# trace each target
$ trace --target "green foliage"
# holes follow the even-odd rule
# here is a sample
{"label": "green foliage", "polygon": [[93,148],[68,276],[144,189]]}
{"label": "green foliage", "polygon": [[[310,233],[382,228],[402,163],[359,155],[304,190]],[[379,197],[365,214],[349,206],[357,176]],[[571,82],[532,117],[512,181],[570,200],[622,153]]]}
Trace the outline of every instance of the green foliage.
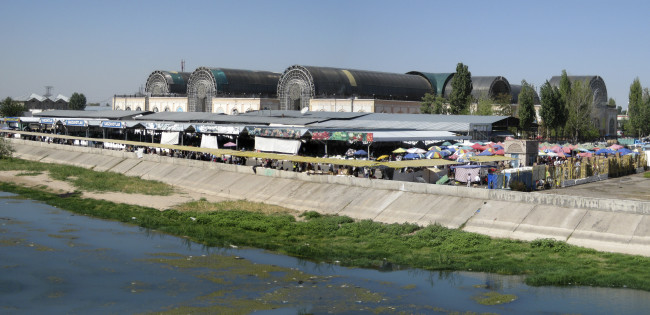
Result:
{"label": "green foliage", "polygon": [[526,274],[526,283],[533,285],[587,285],[609,287],[624,287],[646,290],[650,290],[650,258],[638,256],[598,252],[553,240],[536,240],[531,243],[506,239],[500,239],[443,227],[439,225],[432,225],[422,228],[413,224],[381,224],[369,220],[355,221],[348,217],[332,215],[313,215],[311,219],[297,222],[290,214],[264,214],[236,209],[207,212],[179,211],[175,210],[160,211],[149,208],[82,198],[78,194],[63,199],[54,194],[0,182],[0,190],[14,193],[77,213],[134,224],[145,228],[185,237],[208,246],[250,246],[322,262],[340,261],[340,265],[378,268],[388,266],[399,266],[440,270],[467,270],[505,274]]}
{"label": "green foliage", "polygon": [[538,239],[531,242],[531,248],[534,248],[549,249],[555,252],[559,252],[566,251],[569,247],[569,246],[566,242],[554,240],[555,239]]}
{"label": "green foliage", "polygon": [[516,181],[510,181],[509,187],[511,190],[516,191],[529,192],[530,190],[525,184],[524,182],[514,180]]}
{"label": "green foliage", "polygon": [[50,176],[57,180],[67,181],[71,183],[77,188],[92,191],[113,191],[137,194],[158,195],[170,195],[173,191],[173,187],[160,182],[141,179],[137,177],[130,177],[122,174],[111,172],[97,172],[80,167],[57,164],[51,164],[15,159],[10,159],[0,164],[0,171],[15,170],[24,170],[32,172],[49,172]]}
{"label": "green foliage", "polygon": [[645,127],[643,126],[645,113],[644,114],[643,99],[643,93],[640,81],[638,77],[633,81],[630,87],[629,98],[628,110],[630,125],[630,131],[633,131],[632,135],[641,135],[642,129]]}
{"label": "green foliage", "polygon": [[314,211],[313,211],[307,211],[300,215],[300,217],[303,217],[308,220],[310,219],[319,218],[323,216],[318,212]]}
{"label": "green foliage", "polygon": [[535,120],[534,99],[535,92],[533,86],[522,79],[522,86],[521,91],[518,98],[519,102],[519,107],[518,114],[520,123],[520,127],[524,132],[528,132],[531,128],[532,124]]}
{"label": "green foliage", "polygon": [[550,131],[554,130],[563,125],[564,121],[560,120],[562,116],[563,107],[562,102],[562,98],[559,89],[556,87],[551,85],[548,80],[540,87],[540,93],[541,103],[540,114],[542,122],[547,132],[547,138],[550,138]]}
{"label": "green foliage", "polygon": [[15,101],[11,98],[7,96],[0,104],[0,116],[7,117],[16,117],[21,116],[22,113],[26,111],[25,107],[20,103]]}
{"label": "green foliage", "polygon": [[471,73],[468,69],[468,66],[458,63],[455,74],[453,76],[451,81],[452,89],[450,97],[449,95],[450,109],[450,114],[455,115],[466,113],[468,113],[469,107],[471,100],[471,94],[473,87],[471,79]]}
{"label": "green foliage", "polygon": [[[566,70],[562,70],[562,73],[560,81],[559,88],[561,102],[560,111],[557,116],[560,122],[566,122],[568,118],[569,113],[568,112],[568,103],[571,92],[572,83],[568,77]],[[565,124],[562,124],[558,127],[565,128]]]}
{"label": "green foliage", "polygon": [[420,111],[426,114],[447,114],[445,103],[445,99],[441,96],[435,95],[430,93],[426,93],[422,99]]}
{"label": "green foliage", "polygon": [[623,111],[621,106],[617,106],[616,108],[617,110],[617,114],[620,115],[622,114],[622,110]]}
{"label": "green foliage", "polygon": [[86,97],[81,93],[74,92],[70,98],[69,105],[69,109],[72,110],[84,110],[87,104],[86,103]]}
{"label": "green foliage", "polygon": [[567,118],[565,128],[572,138],[574,143],[577,143],[579,139],[585,139],[593,125],[591,117],[591,113],[593,105],[593,94],[587,82],[583,81],[573,81],[567,104],[568,115]]}
{"label": "green foliage", "polygon": [[616,102],[613,98],[609,98],[608,102],[608,106],[614,108],[618,107],[616,106]]}
{"label": "green foliage", "polygon": [[513,116],[514,114],[511,104],[512,98],[511,94],[503,93],[498,95],[494,96],[494,100],[497,105],[498,110],[496,112],[497,115],[502,116]]}
{"label": "green foliage", "polygon": [[0,159],[6,159],[11,158],[15,150],[10,142],[5,139],[6,138],[0,137]]}
{"label": "green foliage", "polygon": [[477,106],[477,110],[476,115],[486,116],[490,116],[494,114],[492,109],[493,101],[488,98],[482,98],[478,101]]}

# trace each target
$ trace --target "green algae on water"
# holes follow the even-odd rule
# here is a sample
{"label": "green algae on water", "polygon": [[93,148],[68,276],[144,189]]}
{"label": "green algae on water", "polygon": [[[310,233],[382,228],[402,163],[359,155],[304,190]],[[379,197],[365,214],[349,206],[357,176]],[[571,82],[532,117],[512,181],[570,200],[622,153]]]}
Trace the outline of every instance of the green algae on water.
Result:
{"label": "green algae on water", "polygon": [[496,305],[509,303],[514,301],[518,298],[514,295],[510,294],[503,294],[493,291],[483,293],[472,298],[480,304],[485,305]]}

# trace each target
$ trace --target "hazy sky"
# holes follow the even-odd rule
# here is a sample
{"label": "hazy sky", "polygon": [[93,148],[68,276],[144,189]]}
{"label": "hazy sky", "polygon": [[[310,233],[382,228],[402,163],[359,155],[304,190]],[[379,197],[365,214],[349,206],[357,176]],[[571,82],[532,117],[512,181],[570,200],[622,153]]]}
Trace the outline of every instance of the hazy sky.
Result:
{"label": "hazy sky", "polygon": [[0,6],[0,97],[22,97],[33,93],[44,94],[46,85],[54,86],[52,93],[69,96],[74,92],[84,93],[89,102],[109,103],[113,95],[133,93],[146,83],[147,76],[154,70],[180,70],[180,59],[186,60],[185,70],[189,72],[202,66],[283,72],[287,67],[296,64],[403,73],[414,70],[429,72],[453,72],[458,62],[466,64],[473,75],[502,75],[512,84],[519,84],[523,78],[538,87],[546,80],[566,69],[569,75],[600,75],[606,83],[609,95],[620,105],[627,107],[629,87],[636,76],[644,87],[650,86],[650,1],[553,1],[388,1],[370,0],[286,1],[276,0],[254,1],[149,1],[137,0],[57,1],[3,0]]}

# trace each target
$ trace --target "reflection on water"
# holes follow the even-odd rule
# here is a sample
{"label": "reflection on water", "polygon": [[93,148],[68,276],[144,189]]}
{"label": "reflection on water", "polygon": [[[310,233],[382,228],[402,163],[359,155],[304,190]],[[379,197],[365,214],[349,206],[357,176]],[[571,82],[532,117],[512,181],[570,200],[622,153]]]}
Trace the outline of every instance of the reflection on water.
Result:
{"label": "reflection on water", "polygon": [[[207,248],[183,238],[173,237],[133,226],[81,216],[32,201],[13,199],[10,194],[0,192],[0,313],[131,313],[172,311],[186,313],[199,312],[218,313],[236,310],[245,313],[270,314],[305,313],[433,313],[466,312],[512,314],[530,313],[643,314],[650,306],[650,294],[642,291],[584,287],[575,288],[529,287],[522,283],[522,277],[463,272],[432,272],[415,269],[384,272],[311,262],[251,249]],[[489,292],[517,296],[514,301],[496,305],[482,305],[476,302],[477,297]]]}

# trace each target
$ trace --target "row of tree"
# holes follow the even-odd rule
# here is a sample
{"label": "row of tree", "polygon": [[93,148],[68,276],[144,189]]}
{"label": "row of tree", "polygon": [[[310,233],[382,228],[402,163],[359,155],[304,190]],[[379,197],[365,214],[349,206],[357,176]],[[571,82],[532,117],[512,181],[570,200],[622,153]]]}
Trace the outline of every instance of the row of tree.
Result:
{"label": "row of tree", "polygon": [[[25,106],[20,102],[14,100],[10,97],[6,97],[0,104],[0,116],[5,117],[17,117],[22,115],[26,110]],[[84,110],[87,104],[86,98],[84,94],[74,92],[69,101],[68,108],[71,110]]]}
{"label": "row of tree", "polygon": [[[541,126],[547,138],[568,138],[574,141],[597,138],[599,134],[598,128],[593,123],[591,116],[593,105],[593,94],[588,82],[576,81],[572,83],[564,69],[558,87],[551,85],[548,80],[540,87],[541,106],[540,110]],[[465,114],[488,115],[513,116],[510,95],[498,95],[493,98],[486,96],[475,99],[471,96],[472,89],[471,76],[467,66],[459,63],[451,82],[452,91],[447,100],[440,95],[426,94],[422,101],[421,112],[433,114]],[[520,129],[525,133],[529,131],[536,120],[536,115],[534,106],[535,92],[535,87],[523,79],[518,101],[517,117],[520,121]],[[650,93],[647,88],[642,96],[640,83],[634,92],[639,104],[645,104],[632,110],[632,95],[630,103],[630,115],[637,117],[631,120],[630,128],[646,135],[650,130]],[[614,100],[610,98],[609,105],[616,107]],[[476,101],[476,107],[470,108],[471,101]]]}
{"label": "row of tree", "polygon": [[593,93],[587,81],[577,81],[571,82],[565,70],[563,70],[560,80],[559,87],[551,85],[548,80],[540,87],[540,97],[541,101],[540,116],[543,127],[546,132],[546,137],[562,137],[571,139],[575,142],[579,140],[598,138],[599,134],[598,128],[594,125],[591,117],[593,105]]}

